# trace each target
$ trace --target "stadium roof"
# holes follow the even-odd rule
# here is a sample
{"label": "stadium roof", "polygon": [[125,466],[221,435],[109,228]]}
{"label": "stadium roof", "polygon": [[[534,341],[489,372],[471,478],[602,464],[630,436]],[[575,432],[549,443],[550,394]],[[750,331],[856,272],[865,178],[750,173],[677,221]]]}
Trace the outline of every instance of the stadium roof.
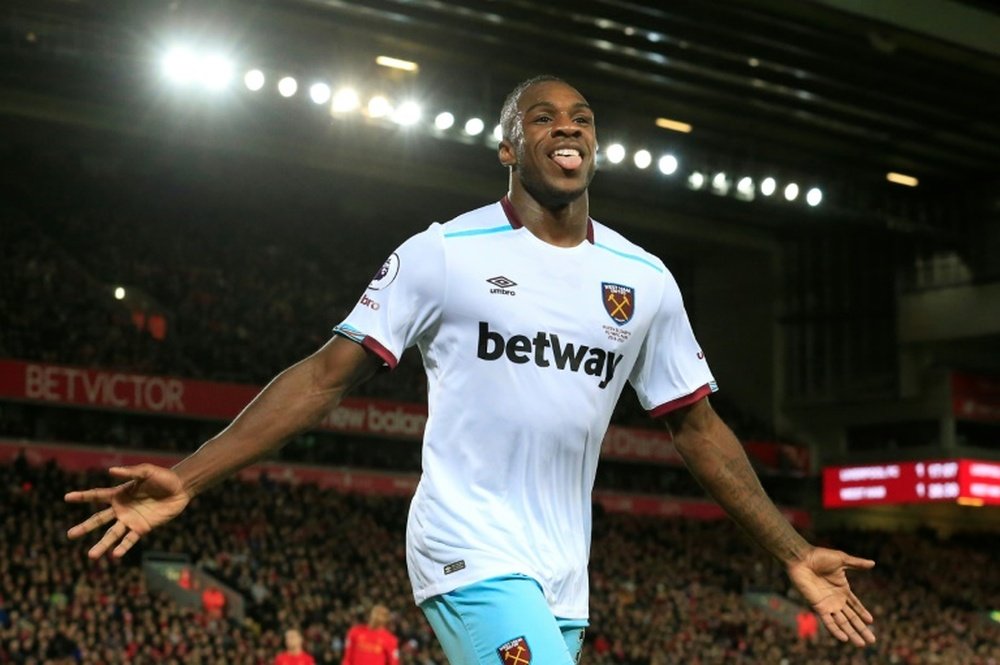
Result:
{"label": "stadium roof", "polygon": [[[577,85],[597,107],[602,131],[669,142],[715,168],[770,168],[817,173],[830,182],[840,182],[858,201],[870,197],[864,188],[883,188],[887,170],[919,175],[923,191],[947,197],[959,191],[976,198],[995,187],[1000,151],[1000,110],[990,93],[1000,80],[1000,17],[991,3],[936,0],[906,4],[832,0],[787,3],[781,0],[674,0],[670,2],[603,0],[540,3],[527,0],[196,0],[10,0],[0,12],[6,38],[0,48],[0,89],[11,99],[1,111],[23,115],[28,105],[41,115],[58,116],[37,95],[97,104],[122,94],[128,70],[148,70],[155,51],[177,36],[222,45],[246,59],[274,68],[322,70],[363,80],[381,80],[466,107],[495,113],[503,96],[515,82],[540,71],[559,74]],[[409,59],[421,65],[416,78],[382,71],[372,63],[378,53]],[[661,116],[693,125],[692,134],[682,135],[654,127]]]}

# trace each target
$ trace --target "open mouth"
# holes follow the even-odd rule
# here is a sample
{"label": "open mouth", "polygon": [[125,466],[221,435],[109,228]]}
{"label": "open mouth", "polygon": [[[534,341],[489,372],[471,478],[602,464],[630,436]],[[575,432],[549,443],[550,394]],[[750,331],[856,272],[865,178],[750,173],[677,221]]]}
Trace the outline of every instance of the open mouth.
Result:
{"label": "open mouth", "polygon": [[549,155],[551,159],[564,170],[571,171],[578,169],[582,163],[582,157],[579,150],[572,148],[560,148]]}

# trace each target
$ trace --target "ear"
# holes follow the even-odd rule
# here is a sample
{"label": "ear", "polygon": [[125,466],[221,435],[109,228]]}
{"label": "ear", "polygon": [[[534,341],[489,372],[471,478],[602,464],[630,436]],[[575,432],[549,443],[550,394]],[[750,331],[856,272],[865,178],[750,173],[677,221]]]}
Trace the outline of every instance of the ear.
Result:
{"label": "ear", "polygon": [[498,157],[501,164],[506,167],[515,167],[517,164],[516,152],[512,144],[506,140],[502,140],[498,145]]}

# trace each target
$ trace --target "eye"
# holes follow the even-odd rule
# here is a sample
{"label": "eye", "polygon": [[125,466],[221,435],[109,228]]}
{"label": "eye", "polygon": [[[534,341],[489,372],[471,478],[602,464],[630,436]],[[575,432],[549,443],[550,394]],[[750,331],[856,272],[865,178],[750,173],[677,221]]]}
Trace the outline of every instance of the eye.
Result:
{"label": "eye", "polygon": [[551,122],[552,119],[550,115],[546,114],[543,114],[535,117],[534,122],[538,123]]}
{"label": "eye", "polygon": [[592,123],[592,118],[585,116],[579,116],[574,119],[578,124],[589,125]]}

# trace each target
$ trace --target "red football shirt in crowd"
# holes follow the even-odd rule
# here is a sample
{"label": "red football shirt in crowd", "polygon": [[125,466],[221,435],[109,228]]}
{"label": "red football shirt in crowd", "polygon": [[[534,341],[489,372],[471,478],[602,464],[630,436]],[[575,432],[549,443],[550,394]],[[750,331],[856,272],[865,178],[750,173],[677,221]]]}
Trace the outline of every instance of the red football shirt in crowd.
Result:
{"label": "red football shirt in crowd", "polygon": [[796,618],[798,635],[800,639],[807,640],[813,640],[817,639],[818,633],[818,621],[815,614],[811,611],[803,610],[797,614]]}
{"label": "red football shirt in crowd", "polygon": [[277,655],[274,662],[274,665],[315,665],[315,660],[311,655],[303,651],[295,654],[287,652],[283,652]]}
{"label": "red football shirt in crowd", "polygon": [[205,612],[208,616],[215,618],[221,617],[226,604],[226,597],[219,588],[210,585],[202,594],[202,605]]}
{"label": "red football shirt in crowd", "polygon": [[390,632],[384,628],[373,629],[366,625],[360,624],[352,627],[347,635],[342,665],[398,665],[398,639]]}

